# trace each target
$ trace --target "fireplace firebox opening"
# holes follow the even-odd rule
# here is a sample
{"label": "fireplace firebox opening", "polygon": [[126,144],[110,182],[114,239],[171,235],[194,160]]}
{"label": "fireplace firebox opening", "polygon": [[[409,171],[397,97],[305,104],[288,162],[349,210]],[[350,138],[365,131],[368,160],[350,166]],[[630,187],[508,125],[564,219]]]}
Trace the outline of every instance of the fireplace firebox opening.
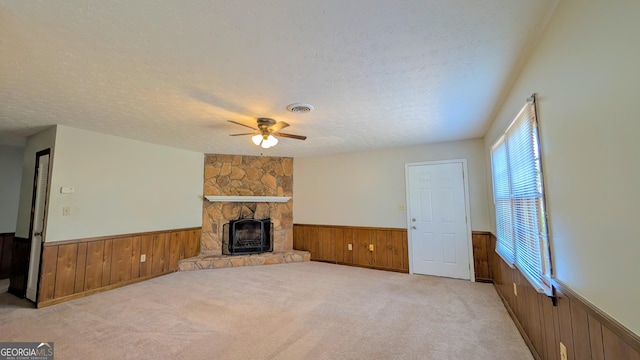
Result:
{"label": "fireplace firebox opening", "polygon": [[223,226],[223,236],[225,240],[223,246],[223,254],[229,255],[246,254],[255,254],[273,251],[273,243],[272,239],[273,233],[273,225],[270,219],[241,219],[237,220],[232,220]]}

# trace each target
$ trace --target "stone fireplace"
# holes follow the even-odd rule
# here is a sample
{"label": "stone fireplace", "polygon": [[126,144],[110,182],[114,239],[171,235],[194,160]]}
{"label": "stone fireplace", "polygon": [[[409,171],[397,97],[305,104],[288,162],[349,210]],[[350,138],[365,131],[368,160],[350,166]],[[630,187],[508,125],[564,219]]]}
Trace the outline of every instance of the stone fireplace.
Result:
{"label": "stone fireplace", "polygon": [[[204,196],[270,196],[293,197],[293,159],[284,157],[271,157],[228,155],[205,155],[204,174]],[[203,223],[201,239],[201,256],[222,255],[223,251],[224,228],[229,222],[244,218],[265,219],[270,219],[273,224],[272,247],[274,252],[285,252],[293,249],[293,199],[283,202],[238,202],[212,201],[203,199]]]}
{"label": "stone fireplace", "polygon": [[[179,271],[231,267],[263,265],[310,261],[310,253],[306,251],[293,250],[293,159],[282,157],[265,157],[230,155],[205,155],[204,171],[203,222],[200,243],[200,253],[197,257],[180,260]],[[243,254],[230,255],[228,245],[228,228],[237,223],[250,219],[270,222],[269,229],[270,244],[265,248],[253,249]],[[246,245],[255,240],[254,236],[243,232],[241,240]]]}

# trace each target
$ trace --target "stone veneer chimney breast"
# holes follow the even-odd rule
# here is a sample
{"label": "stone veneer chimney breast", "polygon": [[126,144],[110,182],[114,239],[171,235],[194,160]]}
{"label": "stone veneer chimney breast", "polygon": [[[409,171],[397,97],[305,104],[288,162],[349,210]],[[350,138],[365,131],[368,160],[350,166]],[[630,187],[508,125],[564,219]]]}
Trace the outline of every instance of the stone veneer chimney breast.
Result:
{"label": "stone veneer chimney breast", "polygon": [[[205,155],[204,174],[204,196],[293,196],[293,158],[232,155],[210,155]],[[250,217],[257,219],[270,218],[274,225],[273,244],[273,251],[278,252],[293,250],[293,198],[284,203],[254,203],[211,202],[203,199],[203,223],[201,239],[201,256],[222,255],[223,237],[223,226],[233,220]]]}

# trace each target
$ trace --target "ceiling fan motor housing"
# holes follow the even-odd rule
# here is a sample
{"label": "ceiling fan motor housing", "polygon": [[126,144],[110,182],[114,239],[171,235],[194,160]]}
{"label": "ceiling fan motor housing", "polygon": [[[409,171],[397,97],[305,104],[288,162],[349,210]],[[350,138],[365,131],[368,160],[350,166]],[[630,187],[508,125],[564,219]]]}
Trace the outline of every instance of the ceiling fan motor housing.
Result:
{"label": "ceiling fan motor housing", "polygon": [[273,119],[269,118],[258,118],[257,121],[258,128],[262,129],[266,127],[269,127],[275,124],[277,122]]}

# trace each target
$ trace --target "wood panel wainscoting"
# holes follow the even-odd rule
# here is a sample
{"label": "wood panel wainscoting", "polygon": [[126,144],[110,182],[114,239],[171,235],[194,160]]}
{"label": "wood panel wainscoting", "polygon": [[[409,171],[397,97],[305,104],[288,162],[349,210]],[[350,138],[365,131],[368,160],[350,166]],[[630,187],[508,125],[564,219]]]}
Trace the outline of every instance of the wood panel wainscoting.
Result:
{"label": "wood panel wainscoting", "polygon": [[[406,229],[323,225],[294,224],[294,249],[310,251],[312,260],[401,272],[409,273],[408,254],[408,237]],[[491,232],[473,231],[472,235],[474,267],[476,281],[491,282],[489,255],[489,241]],[[374,252],[369,251],[369,244],[374,244]],[[352,244],[353,250],[348,250],[348,244]]]}
{"label": "wood panel wainscoting", "polygon": [[5,279],[10,277],[11,262],[13,241],[15,233],[0,233],[0,279]]}
{"label": "wood panel wainscoting", "polygon": [[18,237],[13,237],[11,252],[10,281],[8,292],[21,298],[24,298],[26,293],[28,279],[27,275],[29,267],[29,263],[31,246],[29,239]]}
{"label": "wood panel wainscoting", "polygon": [[[567,360],[640,360],[640,337],[575,293],[565,285],[557,281],[551,281],[556,297],[556,304],[546,295],[537,292],[519,270],[508,265],[494,250],[496,239],[493,234],[488,234],[488,251],[490,275],[504,304],[530,349],[536,359],[560,360],[560,341],[567,349]],[[517,297],[514,292],[514,283],[517,289]]]}
{"label": "wood panel wainscoting", "polygon": [[[409,269],[408,258],[407,229],[345,226],[321,225],[293,224],[293,249],[309,251],[311,255],[311,260],[378,269],[402,272],[408,273]],[[373,251],[369,250],[369,245],[373,245]]]}
{"label": "wood panel wainscoting", "polygon": [[479,282],[493,282],[491,274],[491,267],[489,255],[490,251],[490,245],[491,233],[483,231],[472,231],[472,238],[473,256],[474,266],[475,280]]}
{"label": "wood panel wainscoting", "polygon": [[[197,256],[200,250],[200,238],[201,228],[189,228],[131,234],[48,243],[44,242],[37,307],[47,306],[148,279],[173,272],[178,270],[178,262],[182,259]],[[146,258],[144,262],[140,260],[143,254]]]}

